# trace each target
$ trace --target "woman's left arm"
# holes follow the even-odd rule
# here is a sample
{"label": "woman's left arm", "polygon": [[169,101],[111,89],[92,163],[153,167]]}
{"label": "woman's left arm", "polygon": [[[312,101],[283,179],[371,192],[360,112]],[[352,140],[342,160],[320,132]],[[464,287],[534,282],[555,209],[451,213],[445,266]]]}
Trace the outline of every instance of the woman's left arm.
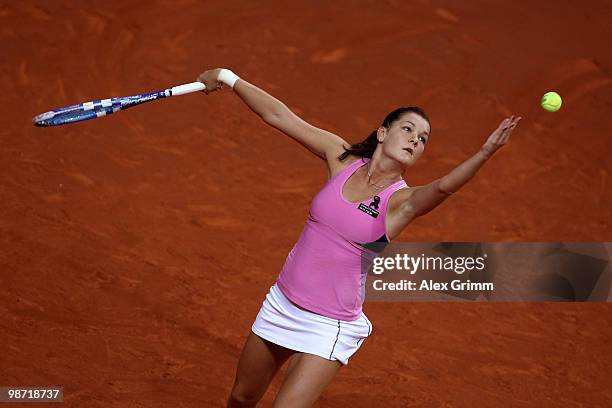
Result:
{"label": "woman's left arm", "polygon": [[480,150],[470,158],[462,163],[446,175],[426,185],[412,188],[406,190],[406,196],[402,197],[399,208],[402,218],[407,217],[411,219],[425,214],[432,210],[440,204],[449,196],[458,190],[471,179],[488,159],[500,148],[506,144],[512,132],[522,118],[512,116],[503,120],[498,127],[489,137]]}

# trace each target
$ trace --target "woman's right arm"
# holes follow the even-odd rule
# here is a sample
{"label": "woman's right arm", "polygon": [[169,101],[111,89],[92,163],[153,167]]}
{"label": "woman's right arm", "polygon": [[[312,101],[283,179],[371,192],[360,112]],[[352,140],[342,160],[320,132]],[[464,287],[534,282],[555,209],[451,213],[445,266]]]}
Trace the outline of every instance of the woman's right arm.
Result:
{"label": "woman's right arm", "polygon": [[[347,142],[337,135],[309,124],[294,113],[282,102],[254,85],[242,79],[238,79],[235,83],[233,88],[235,92],[251,110],[260,116],[265,123],[281,131],[300,143],[322,159],[326,160],[331,166],[339,154],[344,152],[343,146],[350,146]],[[217,80],[221,69],[205,71],[198,79],[206,85],[207,93],[220,89],[223,85]]]}

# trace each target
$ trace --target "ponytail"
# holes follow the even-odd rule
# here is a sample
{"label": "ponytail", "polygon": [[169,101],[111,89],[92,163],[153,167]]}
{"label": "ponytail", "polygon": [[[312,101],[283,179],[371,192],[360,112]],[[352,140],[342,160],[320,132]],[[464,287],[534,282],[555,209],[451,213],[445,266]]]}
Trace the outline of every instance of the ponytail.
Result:
{"label": "ponytail", "polygon": [[374,152],[379,142],[377,138],[377,131],[375,130],[364,140],[362,142],[351,145],[348,149],[344,147],[345,151],[337,158],[341,161],[344,161],[349,155],[353,155],[357,156],[362,157],[372,158]]}

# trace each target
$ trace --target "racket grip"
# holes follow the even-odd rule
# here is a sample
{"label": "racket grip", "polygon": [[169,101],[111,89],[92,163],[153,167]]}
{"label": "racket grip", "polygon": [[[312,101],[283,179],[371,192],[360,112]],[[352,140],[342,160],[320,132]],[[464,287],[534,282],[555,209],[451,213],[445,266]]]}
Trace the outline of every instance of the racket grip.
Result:
{"label": "racket grip", "polygon": [[185,94],[199,91],[203,91],[205,89],[205,85],[203,83],[199,82],[194,82],[190,83],[173,87],[170,89],[171,93],[172,96],[176,96]]}

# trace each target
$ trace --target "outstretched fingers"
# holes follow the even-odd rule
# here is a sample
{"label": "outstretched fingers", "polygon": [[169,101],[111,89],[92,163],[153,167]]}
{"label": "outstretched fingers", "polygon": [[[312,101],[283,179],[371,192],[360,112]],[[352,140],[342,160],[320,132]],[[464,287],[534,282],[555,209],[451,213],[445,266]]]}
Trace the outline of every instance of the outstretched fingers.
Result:
{"label": "outstretched fingers", "polygon": [[516,127],[522,118],[521,116],[515,117],[514,115],[509,118],[505,119],[504,122],[506,122],[502,129],[502,131],[500,137],[500,142],[505,144],[509,138],[512,132]]}
{"label": "outstretched fingers", "polygon": [[496,151],[504,145],[506,144],[511,134],[514,129],[518,124],[523,117],[513,115],[509,117],[504,119],[499,125],[491,134],[483,146],[482,151],[489,157]]}

